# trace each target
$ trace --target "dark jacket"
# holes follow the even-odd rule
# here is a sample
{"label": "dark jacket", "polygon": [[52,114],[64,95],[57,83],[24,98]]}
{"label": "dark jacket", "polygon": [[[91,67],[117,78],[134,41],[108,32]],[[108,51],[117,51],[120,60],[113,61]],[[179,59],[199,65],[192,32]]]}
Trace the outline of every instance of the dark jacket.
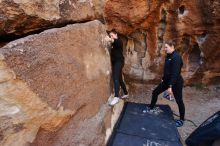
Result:
{"label": "dark jacket", "polygon": [[121,39],[119,37],[117,40],[116,38],[112,44],[111,55],[111,60],[112,62],[117,61],[124,61],[123,50],[123,43]]}
{"label": "dark jacket", "polygon": [[178,80],[182,79],[181,74],[181,69],[183,65],[183,62],[181,57],[175,50],[173,53],[169,54],[168,53],[165,59],[164,73],[163,77],[163,81],[170,86],[174,86]]}

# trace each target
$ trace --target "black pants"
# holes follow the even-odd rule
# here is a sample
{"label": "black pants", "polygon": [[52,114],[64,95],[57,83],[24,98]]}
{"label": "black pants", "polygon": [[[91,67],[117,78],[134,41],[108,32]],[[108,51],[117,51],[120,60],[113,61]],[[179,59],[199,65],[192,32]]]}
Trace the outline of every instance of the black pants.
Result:
{"label": "black pants", "polygon": [[124,61],[120,60],[112,62],[112,72],[114,85],[115,97],[119,97],[119,93],[120,87],[121,87],[124,93],[124,94],[128,94],[128,92],[126,88],[125,84],[122,77],[122,69],[124,65]]}
{"label": "black pants", "polygon": [[[173,93],[177,104],[179,109],[180,117],[181,120],[184,120],[185,114],[185,108],[182,96],[183,80],[181,76],[177,81],[176,83],[172,88]],[[157,101],[158,97],[158,95],[162,93],[163,92],[168,89],[168,84],[166,82],[162,82],[153,90],[152,94],[152,98],[150,106],[151,109],[153,109]]]}

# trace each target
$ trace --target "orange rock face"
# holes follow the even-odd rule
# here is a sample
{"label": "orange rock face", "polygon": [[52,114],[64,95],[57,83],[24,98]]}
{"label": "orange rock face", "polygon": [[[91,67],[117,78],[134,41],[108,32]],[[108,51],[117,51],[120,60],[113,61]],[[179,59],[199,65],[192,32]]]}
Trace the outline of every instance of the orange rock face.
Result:
{"label": "orange rock face", "polygon": [[176,48],[181,54],[184,60],[184,64],[183,75],[187,83],[196,83],[194,82],[210,83],[219,82],[220,74],[220,62],[219,58],[220,52],[219,44],[220,40],[219,36],[220,34],[220,24],[219,20],[220,16],[219,9],[220,11],[220,2],[216,0],[208,1],[204,0],[200,1],[189,1],[185,0],[181,1],[177,0],[152,1],[152,0],[147,1],[125,0],[117,1],[119,0],[110,0],[106,2],[105,10],[104,10],[108,29],[110,30],[114,28],[124,36],[125,40],[125,51],[127,63],[125,72],[130,79],[149,81],[158,80],[163,66],[163,44],[164,40],[174,39],[176,43]]}
{"label": "orange rock face", "polygon": [[101,17],[102,10],[102,6],[103,2],[98,0],[92,0],[94,1],[86,0],[79,1],[71,0],[63,0],[43,1],[33,0],[29,1],[23,0],[0,0],[0,34],[2,41],[6,37],[11,37],[25,35],[29,33],[32,33],[43,30],[53,27],[58,27],[63,26],[70,23],[77,22],[93,20]]}
{"label": "orange rock face", "polygon": [[[184,77],[188,83],[198,82],[207,83],[219,82],[219,49],[218,45],[219,41],[220,26],[219,21],[219,9],[220,5],[218,0],[213,0],[209,1],[203,0],[198,1],[176,0],[163,0],[159,1],[147,0],[106,0],[83,0],[79,1],[71,0],[60,0],[39,2],[36,0],[27,2],[24,0],[11,0],[13,1],[2,0],[0,3],[0,31],[1,41],[7,37],[11,37],[23,35],[45,29],[50,27],[61,26],[68,23],[81,22],[104,18],[108,29],[114,28],[125,37],[125,45],[129,40],[134,42],[134,52],[130,52],[130,56],[127,56],[127,61],[135,64],[127,63],[128,78],[146,81],[151,81],[160,78],[161,69],[163,65],[163,61],[162,48],[164,40],[173,39],[177,42],[176,49],[180,51],[184,59],[184,66],[183,73]],[[131,56],[131,54],[137,54],[137,56]],[[131,58],[139,58],[132,61]],[[125,47],[129,48],[130,46]],[[128,52],[129,50],[124,51]]]}

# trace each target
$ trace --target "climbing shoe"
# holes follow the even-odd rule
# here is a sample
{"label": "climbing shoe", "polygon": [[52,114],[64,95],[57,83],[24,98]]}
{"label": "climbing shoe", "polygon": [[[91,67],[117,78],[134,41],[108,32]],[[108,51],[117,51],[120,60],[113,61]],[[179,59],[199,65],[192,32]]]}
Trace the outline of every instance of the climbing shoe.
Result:
{"label": "climbing shoe", "polygon": [[114,97],[110,103],[108,104],[111,106],[113,106],[118,103],[120,99],[118,97]]}
{"label": "climbing shoe", "polygon": [[175,121],[176,127],[182,127],[184,123],[184,121],[182,120],[177,120]]}

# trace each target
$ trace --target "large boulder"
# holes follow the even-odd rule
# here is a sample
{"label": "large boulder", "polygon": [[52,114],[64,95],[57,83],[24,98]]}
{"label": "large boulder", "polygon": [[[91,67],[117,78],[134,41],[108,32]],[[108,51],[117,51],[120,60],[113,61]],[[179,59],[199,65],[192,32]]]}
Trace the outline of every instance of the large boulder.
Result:
{"label": "large boulder", "polygon": [[88,23],[69,25],[63,28],[59,28],[48,30],[36,35],[32,35],[12,42],[0,49],[0,146],[24,146],[28,145],[43,146],[91,145],[104,145],[107,128],[111,127],[111,108],[106,104],[111,91],[110,88],[110,60],[108,51],[105,46],[104,38],[106,34],[104,25],[98,21],[92,21]]}
{"label": "large boulder", "polygon": [[219,47],[220,39],[220,28],[219,30],[220,22],[219,20],[220,16],[220,2],[217,0],[208,1],[204,0],[198,1],[177,0],[163,1],[142,0],[138,1],[134,0],[126,1],[128,0],[108,0],[105,5],[104,14],[108,29],[110,30],[114,28],[124,36],[126,60],[126,73],[128,78],[135,80],[149,82],[160,79],[163,66],[164,53],[162,48],[164,40],[174,39],[176,43],[176,48],[182,56],[184,61],[184,66],[183,73],[186,83],[191,84],[196,82],[205,83],[218,83],[220,80],[220,70],[219,61],[220,51]]}
{"label": "large boulder", "polygon": [[7,38],[11,39],[16,36],[18,37],[30,33],[32,33],[53,27],[59,27],[65,25],[69,23],[79,22],[83,22],[92,20],[97,19],[102,19],[102,8],[104,3],[103,0],[51,0],[46,0],[42,1],[36,0],[0,0],[0,36],[2,40]]}

